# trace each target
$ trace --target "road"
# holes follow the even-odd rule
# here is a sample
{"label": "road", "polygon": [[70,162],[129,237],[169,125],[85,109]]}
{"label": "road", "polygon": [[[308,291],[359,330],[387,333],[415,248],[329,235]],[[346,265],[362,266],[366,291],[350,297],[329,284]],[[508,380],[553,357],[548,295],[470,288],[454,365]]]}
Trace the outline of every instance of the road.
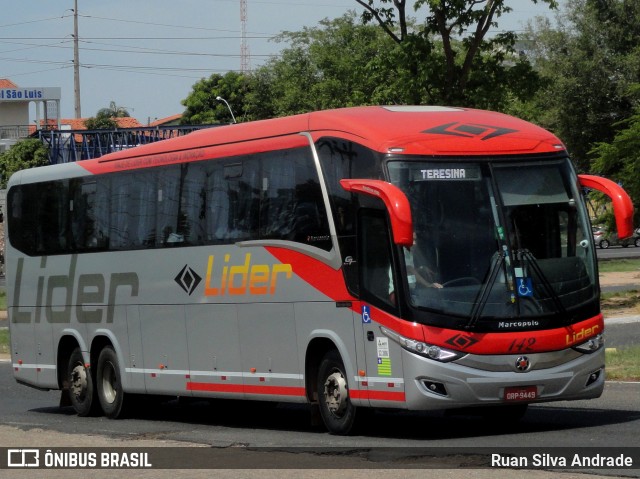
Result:
{"label": "road", "polygon": [[596,253],[599,260],[619,259],[628,258],[636,258],[640,257],[640,248],[631,246],[624,248],[619,246],[615,246],[607,249],[596,248]]}
{"label": "road", "polygon": [[[261,468],[266,456],[273,468],[312,464],[316,467],[347,468],[378,467],[382,464],[419,464],[424,460],[427,467],[434,467],[428,462],[435,459],[441,467],[449,469],[487,460],[482,451],[520,446],[535,450],[544,448],[639,447],[640,422],[640,383],[607,382],[604,395],[596,400],[556,403],[532,406],[520,423],[487,422],[474,416],[450,416],[440,413],[377,412],[368,417],[359,434],[351,438],[328,435],[321,427],[311,425],[309,408],[299,405],[272,405],[227,401],[176,401],[153,403],[148,401],[128,419],[114,421],[101,417],[78,418],[70,407],[58,407],[59,391],[42,392],[19,385],[13,380],[10,363],[0,363],[0,447],[16,447],[15,435],[26,434],[26,443],[46,448],[60,446],[61,434],[76,445],[91,445],[97,435],[118,445],[151,445],[185,444],[208,446],[220,455],[215,460],[235,462],[235,467]],[[608,346],[616,346],[633,335],[638,326],[638,322],[613,321],[608,328]],[[640,477],[640,469],[628,470],[599,470],[599,476],[623,474],[627,477]],[[426,457],[424,448],[455,448],[452,453]],[[498,471],[480,470],[480,474],[467,477],[496,477]],[[285,452],[269,452],[260,448],[286,448]],[[315,451],[327,448],[320,456]],[[527,477],[555,477],[531,475]]]}

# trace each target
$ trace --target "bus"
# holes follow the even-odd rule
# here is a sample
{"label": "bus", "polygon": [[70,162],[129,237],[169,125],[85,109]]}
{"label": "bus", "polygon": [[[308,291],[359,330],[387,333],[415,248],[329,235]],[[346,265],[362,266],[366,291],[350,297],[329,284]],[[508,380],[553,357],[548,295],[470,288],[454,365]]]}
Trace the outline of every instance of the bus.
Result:
{"label": "bus", "polygon": [[600,309],[596,254],[584,198],[585,187],[611,196],[620,237],[631,236],[633,208],[627,194],[612,180],[575,173],[563,143],[544,129],[503,114],[463,108],[424,106],[374,106],[338,109],[218,127],[92,159],[20,171],[9,179],[7,214],[7,290],[13,372],[18,383],[46,390],[59,390],[80,416],[99,414],[118,419],[138,395],[307,403],[332,434],[348,434],[365,408],[391,408],[417,411],[469,409],[516,418],[532,403],[597,398],[604,390],[604,321]]}

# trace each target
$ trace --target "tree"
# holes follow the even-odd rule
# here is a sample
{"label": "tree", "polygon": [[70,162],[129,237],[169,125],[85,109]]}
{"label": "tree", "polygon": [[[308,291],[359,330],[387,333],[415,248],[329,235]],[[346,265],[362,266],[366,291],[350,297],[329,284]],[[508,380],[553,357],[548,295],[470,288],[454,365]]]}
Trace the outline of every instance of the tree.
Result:
{"label": "tree", "polygon": [[[501,33],[488,39],[489,28],[497,26],[497,18],[511,10],[506,0],[416,0],[413,7],[416,11],[425,6],[429,12],[423,22],[412,26],[407,14],[407,0],[355,0],[365,9],[362,17],[365,22],[376,22],[395,43],[403,48],[410,73],[423,88],[433,92],[430,97],[450,105],[488,107],[499,108],[508,91],[522,97],[533,94],[536,85],[521,92],[513,86],[525,87],[530,80],[537,82],[535,74],[529,67],[525,59],[516,54],[514,47],[516,37],[513,32]],[[425,101],[416,88],[415,103]],[[541,0],[555,9],[556,0]]]}
{"label": "tree", "polygon": [[403,81],[406,77],[397,56],[398,48],[376,27],[358,24],[356,14],[352,12],[336,19],[321,21],[318,27],[306,28],[299,32],[284,32],[276,40],[290,45],[278,57],[270,60],[262,67],[247,75],[231,72],[224,75],[215,74],[195,84],[191,93],[182,103],[187,107],[182,119],[182,123],[227,123],[232,120],[224,103],[216,100],[217,95],[225,98],[233,109],[236,117],[246,120],[255,120],[300,113],[315,110],[373,103],[403,103],[411,82]]}
{"label": "tree", "polygon": [[531,26],[527,36],[530,47],[529,55],[544,84],[529,107],[538,122],[555,132],[565,143],[579,171],[590,171],[589,152],[596,143],[611,142],[623,121],[631,116],[638,102],[638,97],[633,95],[631,85],[640,82],[640,33],[640,3],[626,0],[569,0],[563,13],[554,26],[547,20],[539,20]]}
{"label": "tree", "polygon": [[213,74],[208,78],[204,78],[194,84],[192,92],[181,102],[186,108],[181,120],[181,124],[204,124],[231,123],[233,119],[226,104],[222,101],[217,100],[217,97],[225,98],[238,121],[242,120],[256,119],[246,115],[245,102],[245,96],[250,92],[250,80],[248,76],[235,72],[229,72],[224,75]]}
{"label": "tree", "polygon": [[101,109],[97,112],[96,117],[101,118],[112,118],[131,117],[126,107],[116,105],[117,102],[111,101],[109,107]]}
{"label": "tree", "polygon": [[48,148],[39,139],[24,139],[15,144],[8,150],[0,155],[0,188],[6,189],[8,181],[12,174],[18,171],[39,166],[44,166],[49,164]]}
{"label": "tree", "polygon": [[[611,142],[598,142],[590,153],[593,158],[591,165],[591,169],[594,173],[609,177],[623,186],[632,199],[634,205],[636,225],[640,219],[640,212],[638,208],[640,204],[640,107],[635,114],[617,126],[621,127]],[[636,90],[640,92],[640,84]]]}
{"label": "tree", "polygon": [[115,101],[111,101],[109,107],[98,110],[95,117],[88,118],[84,123],[86,128],[90,130],[107,129],[116,129],[118,125],[114,118],[118,118],[131,117],[126,107],[117,106]]}
{"label": "tree", "polygon": [[377,28],[356,23],[358,19],[353,11],[337,19],[321,21],[318,27],[306,28],[299,32],[283,32],[277,40],[291,45],[282,51],[280,57],[271,60],[260,71],[260,75],[269,81],[268,94],[269,109],[277,116],[300,113],[315,110],[378,103],[394,103],[403,101],[407,85],[400,82],[403,77],[402,63],[397,61],[399,49]]}
{"label": "tree", "polygon": [[90,117],[84,121],[85,126],[88,130],[109,129],[113,130],[117,128],[118,125],[114,118],[101,116],[101,117]]}

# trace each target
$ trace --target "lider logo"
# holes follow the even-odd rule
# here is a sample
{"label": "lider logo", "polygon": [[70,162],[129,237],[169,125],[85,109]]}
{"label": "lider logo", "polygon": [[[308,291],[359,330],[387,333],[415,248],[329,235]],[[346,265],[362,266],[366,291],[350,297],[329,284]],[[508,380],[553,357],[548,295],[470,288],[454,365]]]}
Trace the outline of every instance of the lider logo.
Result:
{"label": "lider logo", "polygon": [[600,329],[599,325],[596,325],[589,328],[583,328],[579,331],[574,331],[570,334],[566,334],[566,345],[569,345],[583,341],[585,341],[592,336],[596,335]]}
{"label": "lider logo", "polygon": [[224,254],[222,261],[214,255],[209,256],[205,284],[205,296],[232,295],[258,295],[275,294],[279,281],[291,279],[292,275],[292,268],[291,264],[276,263],[271,265],[267,264],[251,264],[251,253],[245,253],[243,262],[239,264],[233,261],[230,254]]}

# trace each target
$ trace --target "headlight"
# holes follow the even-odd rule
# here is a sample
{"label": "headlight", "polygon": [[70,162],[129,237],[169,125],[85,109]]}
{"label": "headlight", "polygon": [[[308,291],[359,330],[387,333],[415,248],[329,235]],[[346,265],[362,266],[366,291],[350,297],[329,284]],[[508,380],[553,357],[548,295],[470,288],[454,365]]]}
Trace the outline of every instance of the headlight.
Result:
{"label": "headlight", "polygon": [[382,333],[400,345],[404,349],[417,355],[441,362],[449,362],[461,358],[467,354],[454,351],[404,337],[381,326]]}
{"label": "headlight", "polygon": [[597,351],[603,347],[605,342],[603,333],[591,338],[583,343],[572,347],[581,353],[590,354]]}

